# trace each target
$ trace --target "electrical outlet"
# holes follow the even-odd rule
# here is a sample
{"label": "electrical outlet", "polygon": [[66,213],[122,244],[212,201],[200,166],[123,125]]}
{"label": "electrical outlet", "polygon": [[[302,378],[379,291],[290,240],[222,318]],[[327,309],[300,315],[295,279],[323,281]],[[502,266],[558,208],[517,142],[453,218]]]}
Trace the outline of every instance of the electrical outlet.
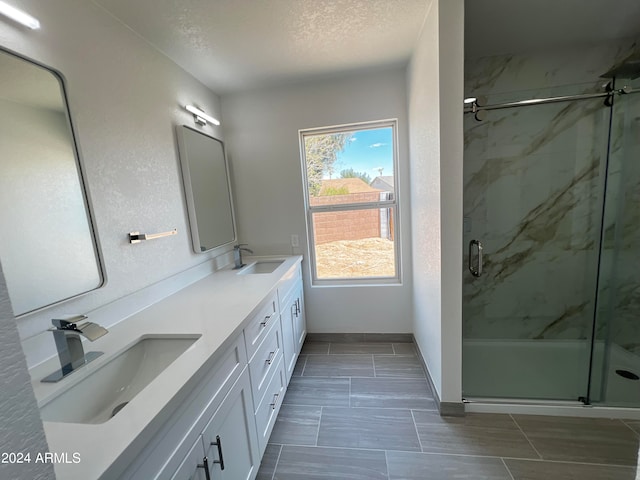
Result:
{"label": "electrical outlet", "polygon": [[291,237],[291,246],[294,247],[299,247],[299,236],[296,234],[292,234]]}

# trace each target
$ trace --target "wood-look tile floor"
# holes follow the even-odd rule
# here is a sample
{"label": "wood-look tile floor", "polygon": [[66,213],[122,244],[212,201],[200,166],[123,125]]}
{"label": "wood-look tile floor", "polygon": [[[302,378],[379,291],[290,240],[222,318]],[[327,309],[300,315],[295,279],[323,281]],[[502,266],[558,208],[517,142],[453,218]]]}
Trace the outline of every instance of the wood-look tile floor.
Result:
{"label": "wood-look tile floor", "polygon": [[440,417],[420,362],[411,343],[305,343],[297,364],[258,473],[258,480],[464,480],[636,480],[640,440],[638,422],[620,420],[521,415],[469,414],[464,417]]}

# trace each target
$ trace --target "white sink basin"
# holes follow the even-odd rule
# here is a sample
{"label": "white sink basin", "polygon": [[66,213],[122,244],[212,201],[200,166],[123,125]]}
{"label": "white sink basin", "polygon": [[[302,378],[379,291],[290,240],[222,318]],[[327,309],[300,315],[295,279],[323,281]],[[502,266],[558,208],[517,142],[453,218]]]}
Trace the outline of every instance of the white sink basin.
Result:
{"label": "white sink basin", "polygon": [[[179,336],[144,336],[127,349],[52,400],[41,407],[42,420],[52,422],[97,424],[106,422],[116,414],[198,339],[201,335],[181,335]],[[73,375],[82,375],[78,370],[68,379],[73,379]]]}
{"label": "white sink basin", "polygon": [[248,265],[238,272],[239,275],[252,274],[266,274],[271,273],[281,265],[285,260],[265,260],[263,261],[258,261],[254,263]]}

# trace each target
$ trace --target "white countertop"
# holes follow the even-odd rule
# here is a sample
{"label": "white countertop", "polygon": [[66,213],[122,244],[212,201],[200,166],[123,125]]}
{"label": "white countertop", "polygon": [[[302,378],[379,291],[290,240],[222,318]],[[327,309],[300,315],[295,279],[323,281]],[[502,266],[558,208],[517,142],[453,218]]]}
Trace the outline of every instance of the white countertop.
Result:
{"label": "white countertop", "polygon": [[50,452],[61,454],[66,453],[71,461],[75,452],[80,454],[80,463],[59,463],[54,466],[58,480],[77,479],[88,480],[97,479],[123,454],[131,455],[127,448],[141,448],[140,442],[150,430],[161,425],[171,413],[166,411],[169,403],[190,380],[198,376],[203,365],[212,358],[223,353],[242,331],[251,316],[265,298],[275,292],[279,281],[301,261],[301,256],[286,257],[254,257],[245,259],[247,264],[257,260],[285,259],[284,263],[270,274],[238,275],[236,270],[221,270],[206,277],[111,327],[108,334],[91,343],[84,342],[85,351],[101,351],[105,354],[58,383],[43,383],[39,380],[59,368],[59,360],[55,358],[31,369],[32,383],[39,405],[43,405],[105,364],[144,335],[162,335],[193,334],[202,336],[135,397],[119,414],[102,424],[91,424],[43,422]]}

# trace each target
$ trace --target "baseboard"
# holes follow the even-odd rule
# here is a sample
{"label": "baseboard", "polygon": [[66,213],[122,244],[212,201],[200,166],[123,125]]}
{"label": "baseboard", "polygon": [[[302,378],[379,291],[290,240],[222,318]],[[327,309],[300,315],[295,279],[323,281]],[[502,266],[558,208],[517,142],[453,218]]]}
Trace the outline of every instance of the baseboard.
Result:
{"label": "baseboard", "polygon": [[461,417],[465,415],[465,406],[463,402],[442,402],[434,383],[419,346],[413,337],[413,342],[415,347],[426,377],[434,397],[434,400],[441,416],[446,416]]}
{"label": "baseboard", "polygon": [[307,342],[334,343],[414,343],[413,335],[409,333],[315,333],[307,332]]}

